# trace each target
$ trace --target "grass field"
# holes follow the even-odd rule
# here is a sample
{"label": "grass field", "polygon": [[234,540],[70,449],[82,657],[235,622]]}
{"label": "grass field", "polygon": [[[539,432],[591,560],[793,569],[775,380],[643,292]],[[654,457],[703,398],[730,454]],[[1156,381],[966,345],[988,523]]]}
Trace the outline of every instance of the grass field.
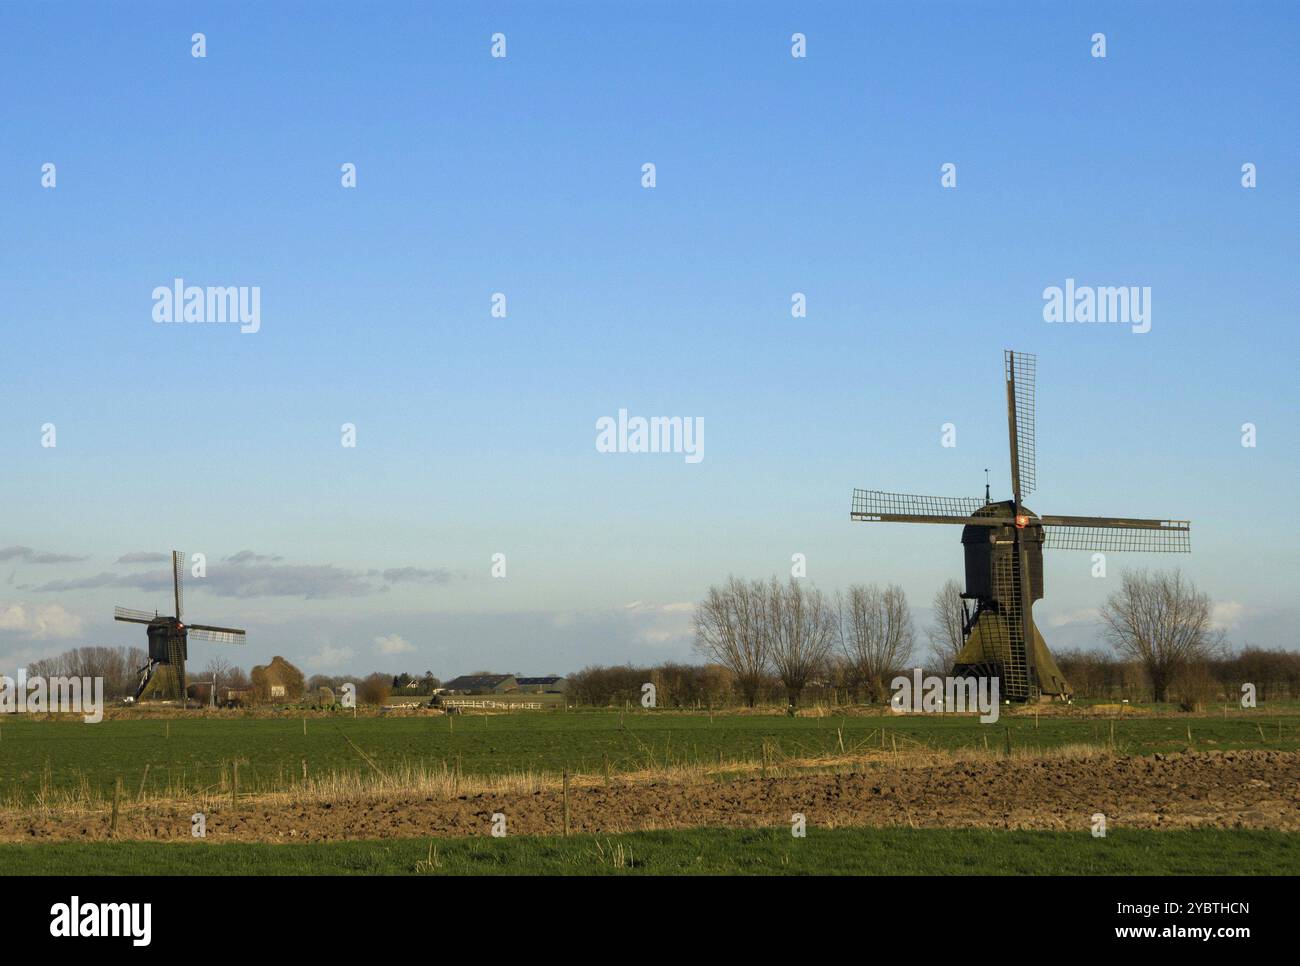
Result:
{"label": "grass field", "polygon": [[727,830],[703,829],[604,836],[410,839],[312,844],[235,844],[119,842],[0,845],[0,866],[11,875],[182,875],[186,874],[341,875],[354,874],[429,875],[547,874],[552,875],[650,874],[1065,875],[1300,874],[1300,836],[1281,832],[1237,830],[1151,831],[1117,830],[1100,840],[1085,832],[1015,832],[933,829],[809,829],[806,838],[794,839],[788,829]]}
{"label": "grass field", "polygon": [[1113,721],[1115,749],[1122,753],[1145,754],[1186,750],[1189,726],[1196,750],[1251,748],[1300,749],[1300,717],[1289,707],[1290,715],[1257,711],[1205,716],[1153,717],[1130,713],[1121,718],[1008,715],[993,725],[981,725],[975,717],[946,715],[785,717],[774,715],[719,715],[654,712],[591,712],[399,717],[310,717],[304,726],[301,717],[205,717],[194,712],[173,718],[110,719],[90,726],[77,720],[41,720],[16,716],[0,721],[0,804],[19,805],[58,794],[104,797],[119,777],[130,795],[188,793],[221,786],[233,760],[239,761],[241,791],[253,792],[289,788],[301,775],[304,760],[312,776],[368,770],[363,754],[381,768],[458,763],[464,774],[601,772],[607,755],[613,773],[677,765],[761,760],[766,746],[771,760],[818,757],[884,747],[902,752],[922,747],[947,750],[1006,747],[1007,737],[1018,752],[1080,744],[1108,745]]}

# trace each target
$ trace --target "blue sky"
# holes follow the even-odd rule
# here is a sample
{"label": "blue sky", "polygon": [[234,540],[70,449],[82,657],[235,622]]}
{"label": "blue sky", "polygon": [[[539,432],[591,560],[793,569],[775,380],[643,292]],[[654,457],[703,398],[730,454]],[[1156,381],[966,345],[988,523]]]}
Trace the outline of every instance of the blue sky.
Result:
{"label": "blue sky", "polygon": [[[282,653],[311,670],[570,671],[588,663],[689,657],[689,604],[725,575],[787,574],[792,553],[807,554],[809,579],[829,591],[856,581],[901,582],[920,612],[961,561],[956,529],[850,525],[852,487],[980,496],[987,465],[996,495],[1008,490],[1001,348],[1039,354],[1038,512],[1191,518],[1191,556],[1111,555],[1108,580],[1092,579],[1088,554],[1052,553],[1038,621],[1054,646],[1094,642],[1092,617],[1123,566],[1181,565],[1216,600],[1234,642],[1296,647],[1297,317],[1297,12],[1295,6],[955,4],[574,3],[411,5],[6,4],[0,11],[0,322],[3,332],[0,501],[0,664],[8,666],[79,643],[137,643],[134,629],[110,621],[112,604],[163,608],[159,566],[118,564],[124,554],[178,548],[208,555],[210,583],[191,581],[190,617],[249,627],[244,665]],[[177,277],[196,285],[261,286],[261,329],[154,324],[150,292]],[[1152,330],[1045,323],[1042,290],[1065,283],[1150,286]],[[618,412],[703,418],[706,456],[597,453],[595,421]],[[791,293],[807,293],[808,317],[791,318]],[[490,317],[491,293],[507,294],[508,317]],[[506,554],[507,578],[489,577],[492,553]],[[1106,33],[1107,58],[1090,57],[1092,33]],[[957,188],[939,186],[943,163],[957,164]],[[792,33],[807,35],[807,58],[790,57]],[[340,186],[342,163],[357,165],[357,188]],[[342,423],[357,425],[357,448],[340,446]],[[957,447],[939,445],[943,423],[957,424]],[[44,163],[57,164],[57,188],[40,187]],[[1258,187],[1241,187],[1242,164],[1257,165]],[[1241,446],[1242,423],[1257,424],[1258,446]],[[507,35],[507,58],[489,56],[496,31]],[[207,57],[191,57],[193,32],[206,34]],[[657,165],[657,187],[641,187],[643,163]],[[42,424],[56,425],[57,447],[41,447]]]}

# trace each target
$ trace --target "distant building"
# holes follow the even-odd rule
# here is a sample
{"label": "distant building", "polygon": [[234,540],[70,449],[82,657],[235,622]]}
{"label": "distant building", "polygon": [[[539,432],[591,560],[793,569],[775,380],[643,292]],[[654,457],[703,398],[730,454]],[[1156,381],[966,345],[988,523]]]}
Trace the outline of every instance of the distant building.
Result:
{"label": "distant building", "polygon": [[302,699],[304,692],[304,679],[301,671],[280,656],[275,656],[269,665],[253,667],[250,675],[252,687],[257,700],[261,702],[295,702]]}
{"label": "distant building", "polygon": [[514,675],[470,675],[458,677],[444,684],[444,692],[450,694],[503,694],[518,690],[518,684]]}
{"label": "distant building", "polygon": [[567,686],[566,678],[559,676],[544,676],[542,677],[520,677],[516,679],[519,691],[527,693],[564,693]]}

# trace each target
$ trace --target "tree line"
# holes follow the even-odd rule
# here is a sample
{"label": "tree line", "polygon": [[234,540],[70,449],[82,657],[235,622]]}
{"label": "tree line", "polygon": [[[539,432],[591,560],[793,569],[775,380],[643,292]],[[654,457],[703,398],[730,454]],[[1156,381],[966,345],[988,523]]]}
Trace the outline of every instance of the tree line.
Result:
{"label": "tree line", "polygon": [[732,576],[724,585],[710,587],[694,616],[695,650],[707,659],[730,670],[745,705],[754,706],[766,681],[779,680],[789,706],[794,708],[809,685],[824,686],[837,674],[847,688],[866,694],[867,700],[879,700],[885,693],[885,682],[912,661],[917,638],[903,588],[856,584],[831,597],[800,579],[743,580]]}
{"label": "tree line", "polygon": [[104,682],[104,696],[109,699],[117,699],[134,694],[138,683],[138,671],[147,661],[147,654],[143,649],[136,647],[83,646],[68,650],[56,656],[32,661],[27,668],[28,677],[40,676],[47,679],[57,677],[102,678]]}
{"label": "tree line", "polygon": [[[724,706],[732,702],[751,706],[778,698],[793,708],[809,690],[820,699],[877,702],[888,700],[887,681],[921,664],[928,673],[948,675],[963,644],[966,613],[958,581],[948,580],[931,599],[927,655],[918,655],[918,638],[905,592],[896,585],[856,584],[831,596],[800,580],[744,580],[734,577],[709,589],[694,613],[695,650],[708,662],[701,667],[665,663],[657,667],[589,667],[569,678],[569,697],[582,704],[606,705],[639,700],[643,683],[656,683],[658,706]],[[1118,588],[1108,596],[1098,615],[1108,651],[1066,650],[1055,655],[1075,694],[1084,698],[1143,697],[1196,709],[1213,700],[1238,700],[1243,683],[1254,684],[1257,700],[1300,696],[1300,653],[1247,647],[1235,653],[1214,623],[1211,598],[1178,571],[1124,571]]]}
{"label": "tree line", "polygon": [[[1166,698],[1189,710],[1202,710],[1216,703],[1229,702],[1235,706],[1242,694],[1243,684],[1253,684],[1259,701],[1300,698],[1300,653],[1279,648],[1266,649],[1248,646],[1238,651],[1232,649],[1190,663],[1174,677],[1166,692]],[[1148,673],[1140,661],[1122,657],[1110,651],[1075,648],[1054,653],[1058,664],[1078,698],[1139,701],[1154,699]]]}
{"label": "tree line", "polygon": [[[694,650],[705,660],[701,665],[669,662],[653,666],[590,666],[568,677],[569,701],[590,707],[641,703],[644,684],[654,684],[657,707],[710,708],[778,702],[794,707],[807,698],[835,703],[887,701],[889,680],[919,665],[929,673],[948,675],[962,646],[965,617],[960,583],[949,579],[931,600],[927,653],[920,655],[918,636],[905,592],[896,585],[855,584],[830,596],[803,580],[744,580],[734,577],[708,590],[694,614]],[[1253,684],[1258,701],[1300,697],[1300,653],[1280,648],[1234,650],[1214,625],[1211,599],[1178,571],[1126,571],[1099,611],[1102,634],[1110,649],[1054,651],[1057,662],[1079,698],[1172,701],[1192,710],[1218,700],[1238,701],[1243,684]],[[29,675],[103,677],[106,697],[117,699],[134,694],[146,655],[141,648],[87,646],[30,663]],[[430,695],[440,682],[427,670],[424,675],[373,673],[367,676],[313,674],[289,700],[313,700],[327,688],[337,696],[346,682],[355,685],[360,703],[380,704],[393,693]],[[189,675],[191,684],[216,681],[219,694],[251,688],[250,675],[223,658],[215,656],[201,673]]]}

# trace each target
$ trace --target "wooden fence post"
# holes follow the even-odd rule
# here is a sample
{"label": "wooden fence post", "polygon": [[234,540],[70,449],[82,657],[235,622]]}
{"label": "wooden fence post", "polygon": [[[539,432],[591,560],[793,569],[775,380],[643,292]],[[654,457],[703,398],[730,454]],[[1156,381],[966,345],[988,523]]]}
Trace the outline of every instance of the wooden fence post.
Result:
{"label": "wooden fence post", "polygon": [[110,825],[110,837],[116,837],[118,824],[119,812],[119,802],[121,797],[122,787],[122,780],[119,775],[115,781],[114,792]]}
{"label": "wooden fence post", "polygon": [[563,776],[563,833],[566,838],[570,835],[570,810],[569,787],[569,773],[566,767]]}

